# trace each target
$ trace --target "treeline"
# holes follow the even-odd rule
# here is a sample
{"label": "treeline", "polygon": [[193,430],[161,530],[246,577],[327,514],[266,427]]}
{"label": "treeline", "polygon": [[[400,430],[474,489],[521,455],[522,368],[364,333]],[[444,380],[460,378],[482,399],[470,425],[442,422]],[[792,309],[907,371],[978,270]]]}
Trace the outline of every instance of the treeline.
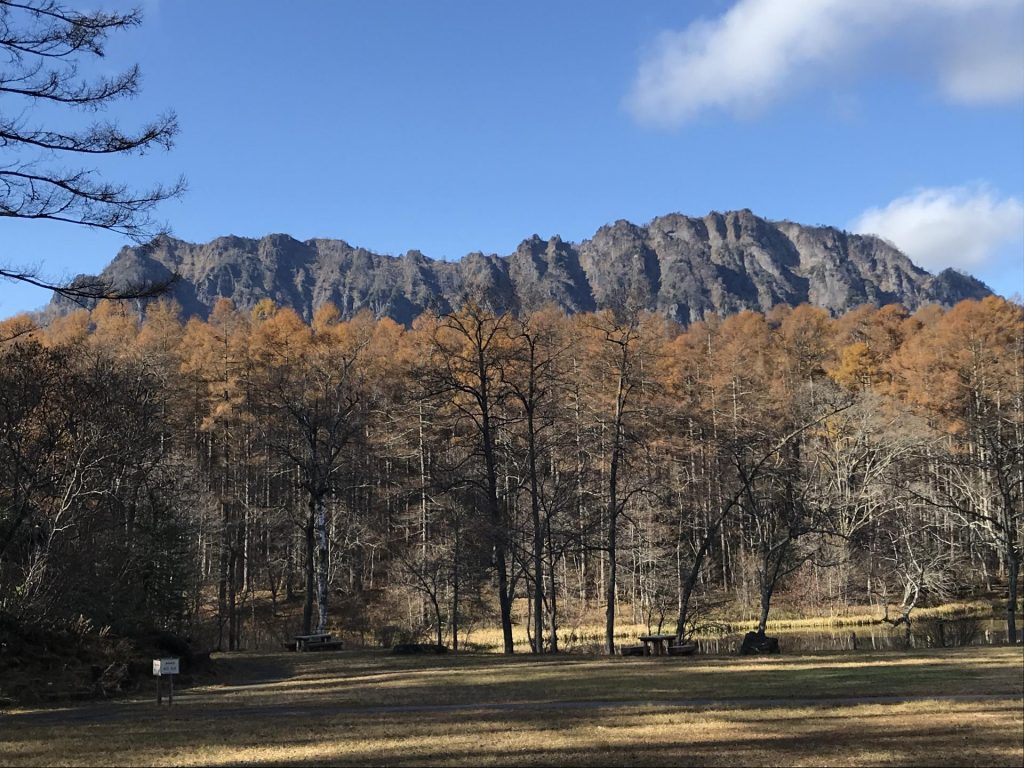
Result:
{"label": "treeline", "polygon": [[55,319],[42,329],[23,316],[0,323],[0,615],[18,623],[52,627],[76,621],[126,634],[160,628],[192,635],[206,626],[216,647],[232,649],[261,643],[259,611],[302,600],[301,630],[371,631],[391,623],[458,647],[469,626],[501,625],[505,652],[513,651],[514,605],[527,604],[525,627],[535,652],[558,651],[561,629],[600,608],[606,613],[605,651],[614,652],[617,615],[689,636],[725,606],[756,609],[763,632],[776,595],[812,614],[875,604],[893,624],[910,625],[915,607],[964,595],[1003,590],[1009,638],[1015,638],[1024,504],[1024,307],[994,297],[942,308],[861,307],[837,319],[809,305],[713,319],[682,329],[653,314],[564,314],[552,308],[519,318],[468,305],[455,315],[420,317],[410,329],[365,315],[343,322],[333,306],[321,307],[310,324],[267,301],[244,313],[222,299],[207,320],[182,321],[170,303],[151,304],[142,323],[130,305],[110,303]]}

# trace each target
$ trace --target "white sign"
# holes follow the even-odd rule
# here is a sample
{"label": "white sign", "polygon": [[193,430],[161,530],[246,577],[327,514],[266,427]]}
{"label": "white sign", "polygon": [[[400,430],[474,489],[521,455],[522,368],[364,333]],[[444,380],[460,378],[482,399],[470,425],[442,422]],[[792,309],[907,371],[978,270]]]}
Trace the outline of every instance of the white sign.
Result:
{"label": "white sign", "polygon": [[153,659],[153,676],[159,676],[179,674],[179,658]]}

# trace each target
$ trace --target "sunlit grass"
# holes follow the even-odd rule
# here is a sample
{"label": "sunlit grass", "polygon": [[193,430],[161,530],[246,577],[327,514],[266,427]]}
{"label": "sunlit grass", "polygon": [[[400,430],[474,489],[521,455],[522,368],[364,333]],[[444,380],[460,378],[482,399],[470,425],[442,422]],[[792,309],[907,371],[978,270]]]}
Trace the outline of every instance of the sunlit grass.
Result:
{"label": "sunlit grass", "polygon": [[[808,630],[827,630],[876,625],[882,622],[885,613],[879,610],[863,608],[844,615],[803,618],[784,618],[770,620],[770,629],[777,631]],[[946,619],[963,617],[992,618],[992,607],[990,603],[980,601],[951,603],[933,607],[916,609],[913,614],[913,619],[918,622],[938,618]],[[735,631],[747,631],[756,628],[758,622],[751,620],[742,620],[729,623]],[[896,614],[892,613],[889,618],[895,618]]]}
{"label": "sunlit grass", "polygon": [[[69,710],[74,717],[12,711],[0,716],[0,765],[233,765],[237,764],[566,765],[796,765],[947,764],[1016,765],[1024,759],[1024,650],[1020,647],[975,647],[904,652],[823,653],[769,657],[608,658],[577,656],[534,658],[481,654],[411,657],[368,651],[327,654],[237,654],[216,656],[216,682],[181,692],[173,709],[156,707],[150,700],[100,704]],[[922,701],[878,703],[864,697],[937,697]],[[949,695],[981,697],[976,700],[949,700]]]}
{"label": "sunlit grass", "polygon": [[[579,625],[561,628],[559,635],[560,648],[565,651],[597,652],[603,645],[605,638],[604,624],[587,623]],[[474,630],[468,637],[468,644],[471,649],[488,652],[500,652],[503,648],[503,635],[500,627],[487,627]],[[618,623],[616,626],[615,641],[617,645],[631,645],[639,643],[639,636],[648,634],[651,630],[646,624]],[[513,639],[516,652],[528,652],[531,646],[525,627],[521,622],[513,625]],[[662,627],[663,632],[673,632],[675,628],[674,624]]]}
{"label": "sunlit grass", "polygon": [[850,765],[1020,765],[1024,743],[1024,722],[1020,707],[997,702],[955,702],[925,701],[906,704],[778,708],[769,713],[747,709],[667,709],[659,706],[595,710],[533,710],[364,715],[329,714],[286,718],[269,725],[239,717],[206,722],[185,710],[157,715],[152,710],[135,722],[75,729],[51,726],[21,732],[0,748],[0,757],[5,765],[488,765]]}
{"label": "sunlit grass", "polygon": [[[825,632],[871,626],[889,627],[882,623],[884,612],[876,607],[863,606],[853,608],[845,614],[811,617],[789,617],[782,613],[769,621],[769,632]],[[605,642],[605,627],[602,621],[586,621],[561,627],[559,634],[560,648],[570,651],[598,652]],[[918,609],[912,615],[916,623],[938,618],[947,619],[957,617],[993,618],[992,604],[984,601],[965,601]],[[697,640],[721,638],[724,633],[738,634],[757,629],[757,620],[722,615],[711,617],[708,628],[695,634]],[[470,649],[490,652],[500,652],[503,647],[503,636],[499,626],[475,628],[464,640]],[[639,644],[639,636],[657,629],[657,620],[651,624],[620,622],[616,625],[615,641],[618,646]],[[517,601],[513,629],[514,648],[518,652],[529,652],[530,644],[525,625],[525,601]],[[670,633],[675,631],[674,619],[665,619],[661,627],[662,632]],[[627,616],[631,612],[624,609],[620,615]]]}
{"label": "sunlit grass", "polygon": [[[689,665],[586,660],[568,665],[531,664],[487,657],[462,659],[446,665],[436,658],[421,668],[405,659],[350,657],[351,674],[345,674],[344,657],[336,657],[322,677],[315,676],[316,660],[301,659],[295,670],[301,681],[328,683],[324,699],[297,690],[307,707],[282,715],[280,711],[288,684],[215,695],[214,686],[173,710],[136,704],[129,718],[90,724],[24,724],[8,720],[0,736],[0,763],[7,765],[571,765],[1016,765],[1024,755],[1024,721],[1019,701],[917,701],[902,703],[811,707],[801,702],[766,710],[756,707],[667,708],[654,701],[639,708],[565,709],[540,706],[509,710],[367,713],[367,686],[394,686],[394,700],[434,703],[454,679],[497,682],[512,689],[526,683],[537,702],[566,691],[551,684],[562,674],[579,684],[589,679],[618,683],[608,692],[655,694],[643,683],[627,684],[640,671],[687,672]],[[880,679],[944,665],[943,659],[917,653],[900,661],[893,659],[805,657],[787,659],[725,660],[692,671],[697,675],[716,674],[728,690],[727,678],[734,677],[754,692],[765,682],[759,675],[772,670],[788,681],[783,693],[805,696],[804,679],[793,673],[814,673],[833,686],[835,675],[868,671],[858,684],[864,695],[877,695]],[[958,679],[981,690],[991,681],[977,680],[978,671],[992,665],[1006,677],[1014,649],[955,655],[941,677],[931,681],[936,693],[946,694],[949,680]],[[354,700],[343,689],[360,683]],[[331,707],[337,703],[357,705],[357,709]],[[252,707],[236,707],[243,696]],[[608,675],[616,669],[626,676]]]}
{"label": "sunlit grass", "polygon": [[541,699],[567,700],[652,700],[854,696],[873,695],[902,695],[1024,693],[1024,651],[1020,648],[974,648],[945,651],[920,651],[912,653],[831,653],[763,658],[714,658],[704,657],[649,659],[576,657],[541,658],[472,655],[456,657],[402,658],[380,653],[326,656],[296,655],[252,656],[252,664],[265,664],[268,660],[280,664],[275,678],[255,683],[242,660],[236,661],[237,671],[222,673],[222,682],[199,691],[226,701],[253,702],[273,692],[279,702],[300,703],[323,700],[334,706],[402,706],[422,704],[525,702]]}

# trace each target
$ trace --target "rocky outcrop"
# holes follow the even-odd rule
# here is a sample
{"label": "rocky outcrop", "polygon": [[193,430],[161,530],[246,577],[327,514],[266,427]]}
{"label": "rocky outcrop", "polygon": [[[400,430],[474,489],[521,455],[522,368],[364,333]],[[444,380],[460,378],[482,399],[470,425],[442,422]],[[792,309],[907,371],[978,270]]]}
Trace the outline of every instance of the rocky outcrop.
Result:
{"label": "rocky outcrop", "polygon": [[[458,261],[435,261],[414,250],[398,257],[378,254],[340,240],[314,239],[302,242],[280,233],[257,239],[224,237],[199,245],[165,237],[147,246],[123,249],[100,276],[116,285],[133,285],[179,275],[171,293],[187,315],[205,317],[220,296],[246,308],[267,297],[309,319],[322,303],[333,302],[347,318],[364,309],[407,325],[424,310],[450,311],[469,297],[499,311],[525,312],[551,303],[568,312],[643,307],[685,324],[715,313],[727,314],[746,309],[765,311],[776,305],[808,303],[839,313],[863,303],[901,303],[912,310],[929,303],[949,304],[990,294],[989,288],[972,277],[949,270],[934,276],[919,268],[893,246],[876,237],[851,234],[835,228],[768,221],[745,210],[695,218],[673,213],[640,226],[623,220],[600,228],[592,237],[575,245],[556,236],[545,240],[533,234],[507,256],[472,252]],[[66,305],[54,298],[56,310]]]}

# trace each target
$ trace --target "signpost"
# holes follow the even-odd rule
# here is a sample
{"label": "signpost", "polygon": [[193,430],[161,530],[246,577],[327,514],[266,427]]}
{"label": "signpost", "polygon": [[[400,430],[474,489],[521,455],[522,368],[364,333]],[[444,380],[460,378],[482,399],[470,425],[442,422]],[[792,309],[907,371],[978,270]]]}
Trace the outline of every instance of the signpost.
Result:
{"label": "signpost", "polygon": [[173,704],[174,685],[173,685],[174,675],[179,674],[179,658],[162,658],[153,660],[153,675],[157,677],[157,704],[162,704],[162,681],[165,676],[169,681],[169,685],[168,706]]}

